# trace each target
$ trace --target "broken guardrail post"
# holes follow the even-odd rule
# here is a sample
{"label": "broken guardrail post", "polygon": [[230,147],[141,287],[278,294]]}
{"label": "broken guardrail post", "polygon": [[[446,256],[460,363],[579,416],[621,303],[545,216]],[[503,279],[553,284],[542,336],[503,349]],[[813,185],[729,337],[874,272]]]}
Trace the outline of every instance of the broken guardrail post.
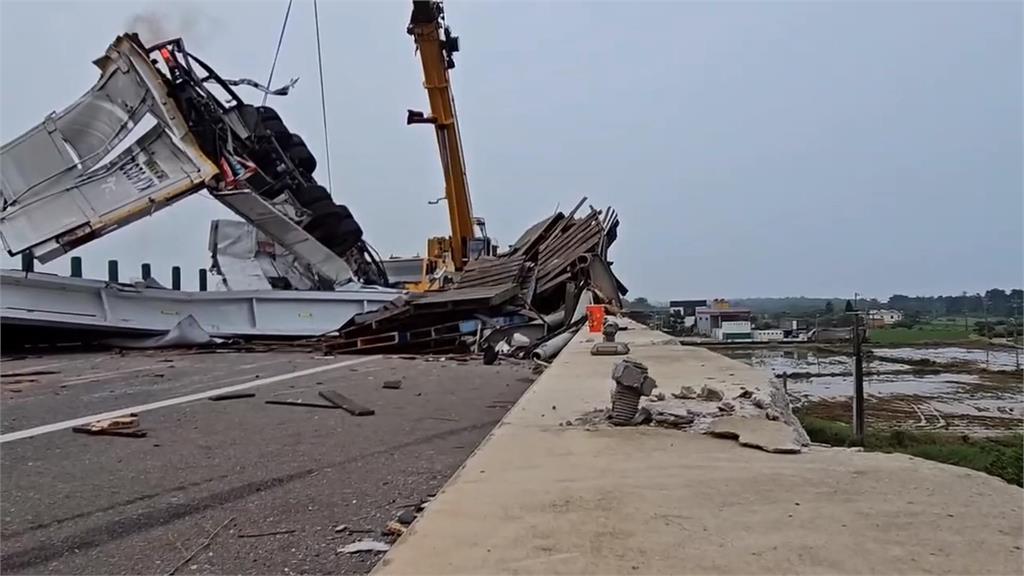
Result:
{"label": "broken guardrail post", "polygon": [[72,256],[70,262],[70,276],[74,278],[83,278],[82,261],[81,257],[77,256]]}
{"label": "broken guardrail post", "polygon": [[199,290],[202,292],[207,291],[207,269],[199,269],[199,282],[198,280]]}
{"label": "broken guardrail post", "polygon": [[173,290],[181,290],[181,268],[178,266],[172,266],[171,271],[171,281]]}
{"label": "broken guardrail post", "polygon": [[615,364],[612,373],[612,377],[615,382],[615,387],[612,398],[611,423],[619,426],[631,424],[638,411],[640,398],[651,394],[656,386],[656,381],[648,373],[648,368],[640,362],[627,358]]}
{"label": "broken guardrail post", "polygon": [[108,260],[108,274],[107,274],[109,282],[117,283],[119,281],[118,268],[118,262],[116,259]]}
{"label": "broken guardrail post", "polygon": [[151,270],[151,265],[148,263],[141,263],[141,277],[144,281],[149,279],[152,277]]}
{"label": "broken guardrail post", "polygon": [[21,255],[21,267],[22,271],[27,272],[34,272],[34,260],[33,255],[29,252],[23,252]]}

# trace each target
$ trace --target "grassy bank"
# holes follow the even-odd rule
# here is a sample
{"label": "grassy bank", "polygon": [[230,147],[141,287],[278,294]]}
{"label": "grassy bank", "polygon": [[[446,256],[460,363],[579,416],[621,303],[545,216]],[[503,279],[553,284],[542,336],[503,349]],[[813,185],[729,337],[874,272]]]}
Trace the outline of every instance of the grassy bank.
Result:
{"label": "grassy bank", "polygon": [[967,341],[971,339],[970,333],[964,331],[962,326],[954,326],[938,324],[929,324],[908,328],[883,328],[871,330],[868,336],[870,343],[881,345],[957,342]]}
{"label": "grassy bank", "polygon": [[[985,472],[1018,486],[1024,486],[1022,471],[1024,467],[1024,435],[1018,433],[995,437],[979,437],[937,432],[915,432],[902,430],[876,431],[869,430],[865,438],[865,450],[881,452],[896,452]],[[812,441],[838,446],[850,446],[853,438],[851,427],[844,423],[807,416],[800,416],[800,420]]]}

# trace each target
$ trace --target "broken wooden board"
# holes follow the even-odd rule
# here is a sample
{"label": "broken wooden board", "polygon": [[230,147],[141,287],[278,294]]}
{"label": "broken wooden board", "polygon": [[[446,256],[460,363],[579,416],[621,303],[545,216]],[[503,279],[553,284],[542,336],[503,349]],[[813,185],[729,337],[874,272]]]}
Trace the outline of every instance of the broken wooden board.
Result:
{"label": "broken wooden board", "polygon": [[296,400],[266,400],[264,404],[290,406],[314,408],[334,409],[338,409],[339,407],[333,404],[328,404],[307,402]]}
{"label": "broken wooden board", "polygon": [[78,433],[92,435],[129,437],[136,438],[142,438],[148,435],[147,431],[139,429],[120,429],[98,430],[92,429],[87,426],[76,426],[71,428],[74,433]]}
{"label": "broken wooden board", "polygon": [[76,433],[95,435],[101,435],[131,437],[145,437],[148,432],[138,429],[139,419],[137,416],[127,416],[96,421],[83,425],[72,427],[72,431]]}
{"label": "broken wooden board", "polygon": [[208,398],[211,401],[220,401],[236,399],[249,398],[255,397],[256,394],[252,392],[235,392],[233,393],[225,393],[212,396]]}
{"label": "broken wooden board", "polygon": [[334,390],[318,391],[319,396],[336,406],[348,412],[354,416],[365,416],[374,415],[375,411]]}

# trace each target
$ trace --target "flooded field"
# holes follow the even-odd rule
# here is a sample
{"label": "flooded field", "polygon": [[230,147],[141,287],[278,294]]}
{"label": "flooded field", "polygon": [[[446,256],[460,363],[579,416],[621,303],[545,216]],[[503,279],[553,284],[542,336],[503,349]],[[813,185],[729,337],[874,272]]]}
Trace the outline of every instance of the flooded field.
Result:
{"label": "flooded field", "polygon": [[[959,431],[986,434],[1020,430],[1024,425],[1024,386],[1020,371],[1015,369],[1015,355],[1011,349],[990,352],[986,369],[985,351],[954,347],[931,347],[927,348],[878,348],[866,357],[865,366],[866,417],[871,426]],[[792,404],[811,415],[849,422],[852,409],[853,378],[851,358],[821,348],[717,348],[720,353],[771,373],[778,378],[785,377]]]}

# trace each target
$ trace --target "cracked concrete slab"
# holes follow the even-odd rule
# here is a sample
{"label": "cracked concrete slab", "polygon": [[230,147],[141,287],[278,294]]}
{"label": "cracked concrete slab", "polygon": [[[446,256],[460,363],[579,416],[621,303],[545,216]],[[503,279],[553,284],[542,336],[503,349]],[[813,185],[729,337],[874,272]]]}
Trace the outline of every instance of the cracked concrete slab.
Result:
{"label": "cracked concrete slab", "polygon": [[712,436],[737,439],[741,445],[760,449],[774,453],[801,453],[802,445],[798,441],[793,428],[779,421],[773,421],[762,418],[748,418],[737,416],[729,416],[713,420],[709,426],[708,433]]}

